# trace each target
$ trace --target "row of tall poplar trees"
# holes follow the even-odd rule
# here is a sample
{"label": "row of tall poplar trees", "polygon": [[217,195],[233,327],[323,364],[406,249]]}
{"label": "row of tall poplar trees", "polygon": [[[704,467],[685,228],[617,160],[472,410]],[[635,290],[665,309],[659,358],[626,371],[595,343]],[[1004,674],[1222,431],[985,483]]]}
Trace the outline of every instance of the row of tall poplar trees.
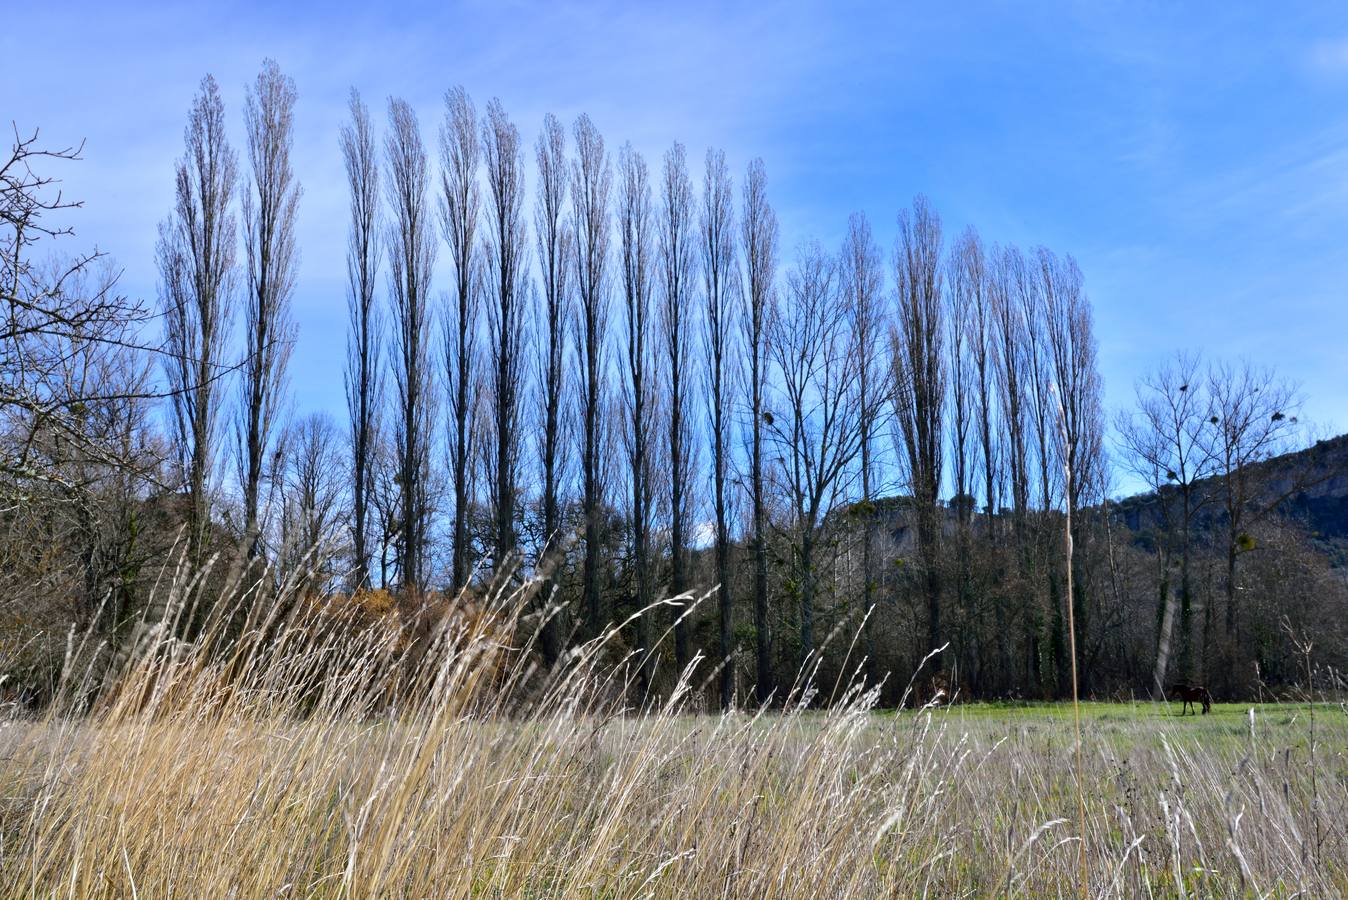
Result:
{"label": "row of tall poplar trees", "polygon": [[[532,185],[520,131],[495,99],[481,116],[466,91],[446,93],[434,161],[413,108],[390,98],[382,140],[367,106],[353,90],[340,139],[349,193],[347,396],[350,452],[349,539],[353,588],[395,583],[406,596],[535,573],[551,588],[575,538],[584,544],[579,609],[585,635],[599,634],[611,615],[603,534],[615,510],[628,526],[635,609],[713,585],[695,583],[693,557],[709,531],[719,658],[736,654],[736,585],[752,594],[755,688],[761,701],[775,690],[771,618],[777,602],[794,599],[798,663],[806,666],[816,648],[815,611],[837,548],[838,511],[849,504],[861,536],[860,607],[868,660],[880,658],[871,611],[892,583],[881,572],[895,525],[878,512],[885,494],[905,493],[917,592],[924,599],[925,647],[940,647],[951,635],[942,611],[992,587],[974,582],[973,543],[1010,545],[1035,623],[1019,650],[1028,670],[1062,663],[1061,534],[1050,511],[1076,512],[1104,491],[1100,389],[1089,305],[1076,263],[1042,249],[986,248],[971,229],[947,247],[938,215],[921,196],[899,216],[889,276],[868,220],[855,214],[837,253],[806,241],[779,277],[779,234],[761,159],[750,163],[738,192],[722,152],[708,150],[696,185],[683,145],[671,145],[655,173],[629,143],[613,154],[587,115],[568,128],[549,114],[535,142]],[[235,448],[247,556],[260,554],[261,513],[295,331],[290,311],[298,255],[294,229],[301,188],[290,164],[296,87],[268,60],[246,99],[247,171],[242,181],[243,273],[235,263],[234,196],[240,181],[217,85],[207,76],[190,112],[173,211],[161,229],[159,254],[177,456],[187,494],[192,558],[204,554],[227,373],[241,369]],[[673,619],[675,665],[686,666],[697,648],[677,607]],[[235,296],[243,296],[243,359],[228,358]],[[552,618],[540,643],[551,660],[563,650],[562,626]],[[448,531],[448,575],[441,580],[433,564],[438,530]],[[636,641],[647,647],[657,634],[650,615],[638,619]],[[720,675],[721,704],[734,702],[734,667]],[[376,481],[391,471],[394,500],[381,503]],[[1082,588],[1072,599],[1079,627],[1089,618]],[[486,507],[487,536],[474,529],[475,511]],[[432,284],[441,252],[449,284]],[[568,535],[570,507],[578,506],[579,535]],[[521,541],[531,515],[538,540]],[[784,564],[768,545],[789,547]]]}

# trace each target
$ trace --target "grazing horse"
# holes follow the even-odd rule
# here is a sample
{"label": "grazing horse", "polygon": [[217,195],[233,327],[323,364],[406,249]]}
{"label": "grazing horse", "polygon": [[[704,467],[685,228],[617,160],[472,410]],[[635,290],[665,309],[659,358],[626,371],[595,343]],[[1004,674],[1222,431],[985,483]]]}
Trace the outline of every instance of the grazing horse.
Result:
{"label": "grazing horse", "polygon": [[1196,703],[1200,703],[1202,708],[1202,714],[1208,714],[1211,709],[1211,697],[1209,691],[1204,686],[1192,686],[1182,683],[1173,685],[1170,689],[1170,695],[1173,700],[1182,700],[1183,704],[1181,714],[1182,715]]}

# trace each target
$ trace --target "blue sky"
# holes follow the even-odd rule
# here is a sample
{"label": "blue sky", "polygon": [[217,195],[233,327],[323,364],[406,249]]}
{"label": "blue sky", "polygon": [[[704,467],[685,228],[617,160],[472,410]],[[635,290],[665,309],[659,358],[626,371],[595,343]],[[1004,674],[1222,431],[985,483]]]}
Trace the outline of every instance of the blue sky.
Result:
{"label": "blue sky", "polygon": [[497,95],[531,143],[544,113],[591,115],[614,149],[628,139],[653,161],[677,138],[698,163],[707,145],[722,147],[737,175],[754,155],[765,159],[786,253],[809,236],[837,243],[853,210],[867,211],[885,248],[892,242],[895,213],[920,191],[932,198],[951,236],[972,223],[988,241],[1043,244],[1078,258],[1094,305],[1109,410],[1131,401],[1134,379],[1180,348],[1271,364],[1304,386],[1307,416],[1325,433],[1348,430],[1348,84],[1348,4],[1201,4],[1091,2],[1076,4],[524,4],[216,3],[206,8],[62,1],[3,12],[0,116],[60,144],[85,142],[85,162],[62,168],[66,190],[87,203],[73,218],[81,244],[98,244],[124,267],[124,290],[153,301],[155,224],[167,214],[185,117],[201,75],[210,71],[220,81],[240,151],[243,90],[265,56],[274,57],[299,86],[295,163],[304,187],[299,226],[302,261],[294,307],[301,337],[290,368],[298,408],[342,409],[345,202],[338,138],[348,89],[355,85],[380,115],[387,95],[402,95],[418,109],[427,141],[433,142],[445,88],[461,82],[481,107]]}

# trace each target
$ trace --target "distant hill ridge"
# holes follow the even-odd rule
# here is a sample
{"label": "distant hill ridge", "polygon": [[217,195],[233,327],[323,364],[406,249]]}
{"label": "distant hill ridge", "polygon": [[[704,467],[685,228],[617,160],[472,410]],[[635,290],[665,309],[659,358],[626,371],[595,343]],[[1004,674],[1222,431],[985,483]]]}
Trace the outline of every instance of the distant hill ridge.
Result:
{"label": "distant hill ridge", "polygon": [[[1263,482],[1259,496],[1262,503],[1270,503],[1282,498],[1281,513],[1303,522],[1316,537],[1331,540],[1348,540],[1348,434],[1319,441],[1307,448],[1273,457],[1252,466],[1259,482]],[[1159,498],[1163,495],[1173,495],[1177,488],[1167,486],[1160,495],[1154,492],[1135,495],[1114,503],[1114,511],[1129,529],[1136,531],[1158,525],[1160,520]],[[1196,517],[1196,525],[1201,528],[1221,520],[1224,515],[1220,500],[1221,482],[1219,477],[1213,476],[1195,483],[1196,490],[1205,501]]]}

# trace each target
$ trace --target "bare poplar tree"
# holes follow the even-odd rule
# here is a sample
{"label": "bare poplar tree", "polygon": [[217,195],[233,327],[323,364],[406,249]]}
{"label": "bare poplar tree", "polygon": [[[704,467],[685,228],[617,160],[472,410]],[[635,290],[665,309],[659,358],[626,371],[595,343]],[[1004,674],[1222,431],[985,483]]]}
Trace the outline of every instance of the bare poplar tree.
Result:
{"label": "bare poplar tree", "polygon": [[[1084,545],[1079,510],[1102,493],[1104,457],[1103,439],[1102,386],[1097,364],[1092,315],[1079,267],[1071,257],[1061,258],[1041,248],[1038,256],[1047,334],[1047,349],[1056,404],[1056,450],[1061,459],[1064,481],[1063,496],[1072,529],[1072,562],[1076,562]],[[1076,623],[1075,646],[1084,646],[1090,611],[1086,596],[1087,578],[1079,577],[1071,580],[1072,622]],[[1088,690],[1092,671],[1087,657],[1083,679]],[[1082,572],[1085,566],[1077,565],[1076,572]]]}
{"label": "bare poplar tree", "polygon": [[227,349],[234,279],[235,221],[229,209],[236,181],[236,157],[227,140],[223,106],[215,80],[208,74],[202,81],[185,130],[185,156],[177,163],[174,211],[160,227],[157,249],[161,302],[166,322],[167,352],[165,358],[174,414],[174,442],[188,495],[188,552],[195,566],[202,563],[210,527],[209,495],[216,456],[220,406],[219,379],[227,369],[223,357]]}
{"label": "bare poplar tree", "polygon": [[[625,399],[627,408],[626,438],[629,455],[631,502],[632,558],[635,571],[635,606],[644,611],[652,601],[650,534],[653,493],[650,445],[652,423],[654,358],[651,337],[651,286],[653,266],[651,192],[648,170],[644,159],[627,143],[620,152],[619,171],[618,224],[620,234],[623,292],[627,326]],[[638,643],[647,654],[653,648],[653,634],[649,615],[642,615],[638,621]],[[643,676],[649,681],[649,657],[643,667]]]}
{"label": "bare poplar tree", "polygon": [[1038,503],[1041,515],[1036,518],[1034,549],[1028,556],[1027,574],[1038,598],[1026,625],[1038,631],[1036,658],[1041,682],[1046,691],[1060,695],[1067,691],[1070,678],[1070,661],[1067,654],[1066,621],[1059,578],[1061,555],[1058,550],[1061,533],[1047,512],[1055,508],[1063,472],[1060,459],[1056,456],[1058,415],[1048,337],[1048,311],[1044,284],[1035,258],[1018,257],[1021,264],[1014,269],[1013,291],[1021,322],[1020,329],[1028,431],[1037,471]]}
{"label": "bare poplar tree", "polygon": [[980,238],[974,228],[969,228],[960,242],[960,253],[966,274],[973,283],[973,299],[967,339],[970,355],[976,439],[979,451],[977,469],[982,475],[983,509],[987,516],[985,529],[990,539],[995,532],[995,515],[998,509],[998,437],[996,433],[996,305],[993,297],[994,279]]}
{"label": "bare poplar tree", "polygon": [[[989,604],[992,610],[995,659],[982,659],[980,668],[991,670],[1000,684],[1005,684],[1010,664],[1007,630],[1009,620],[1004,579],[995,574],[1001,547],[999,536],[999,490],[1001,482],[999,451],[1002,442],[996,417],[999,390],[997,380],[997,261],[987,257],[977,232],[971,227],[962,235],[954,251],[967,300],[962,343],[967,365],[966,380],[968,415],[972,417],[970,459],[968,469],[969,495],[980,491],[983,511],[982,532],[985,546],[983,583],[981,587],[968,586],[981,615]],[[967,535],[963,535],[965,554],[973,552],[967,543]],[[971,496],[969,515],[978,506]],[[964,577],[972,579],[974,573],[965,568]]]}
{"label": "bare poplar tree", "polygon": [[349,328],[345,385],[350,424],[352,521],[353,583],[356,589],[368,587],[371,546],[368,533],[381,395],[379,348],[382,330],[375,289],[381,247],[379,237],[379,173],[375,137],[367,108],[353,88],[349,101],[351,120],[341,128],[341,144],[350,197],[350,227],[347,250]]}
{"label": "bare poplar tree", "polygon": [[1092,313],[1080,269],[1072,257],[1060,258],[1041,247],[1038,254],[1045,304],[1048,349],[1061,429],[1066,431],[1066,451],[1072,454],[1067,461],[1071,475],[1063,490],[1069,509],[1074,513],[1081,508],[1086,492],[1097,486],[1103,459],[1103,429],[1101,417],[1101,384],[1097,365]]}
{"label": "bare poplar tree", "polygon": [[[561,485],[563,469],[563,449],[561,427],[565,386],[563,377],[567,322],[570,316],[569,279],[573,237],[565,213],[569,177],[565,149],[565,129],[557,118],[548,113],[536,145],[538,183],[535,216],[535,232],[542,285],[543,315],[546,337],[541,346],[541,399],[543,428],[540,450],[543,472],[543,543],[540,566],[549,579],[541,593],[550,600],[553,591],[552,571],[555,566],[561,522]],[[542,649],[549,664],[556,661],[560,653],[560,640],[555,616],[544,623],[541,636]]]}
{"label": "bare poplar tree", "polygon": [[942,473],[943,418],[946,398],[946,371],[942,345],[944,340],[940,220],[924,196],[917,197],[911,210],[899,214],[899,235],[895,250],[896,285],[898,297],[896,326],[893,335],[893,374],[894,404],[906,460],[907,473],[916,509],[919,551],[923,564],[927,608],[928,650],[942,645],[941,598],[942,591],[938,545],[941,531],[938,504]]}
{"label": "bare poplar tree", "polygon": [[[671,592],[677,596],[689,590],[687,550],[689,523],[689,488],[692,464],[691,436],[689,430],[689,332],[693,324],[691,306],[694,272],[695,231],[692,188],[688,174],[684,146],[676,142],[665,154],[661,187],[659,243],[662,286],[661,325],[665,351],[669,412],[670,520]],[[687,625],[676,611],[675,638],[676,664],[681,671],[691,658]]]}
{"label": "bare poplar tree", "polygon": [[246,137],[252,180],[242,202],[248,287],[245,305],[245,353],[238,434],[240,478],[244,497],[244,547],[249,559],[257,556],[260,549],[259,494],[272,448],[274,430],[283,400],[286,369],[295,339],[295,328],[290,311],[298,254],[294,229],[301,190],[291,165],[294,107],[297,97],[293,80],[282,74],[275,60],[267,59],[245,102]]}
{"label": "bare poplar tree", "polygon": [[1029,503],[1029,484],[1025,426],[1027,401],[1026,392],[1024,322],[1018,300],[1017,285],[1023,269],[1023,257],[1015,247],[994,249],[991,285],[991,302],[994,320],[994,333],[997,385],[1005,443],[1007,478],[1009,482],[1014,523],[1018,531],[1023,531],[1025,517]]}
{"label": "bare poplar tree", "polygon": [[990,286],[998,398],[1001,415],[1005,477],[1011,500],[1013,545],[1019,574],[1013,585],[1023,631],[1025,660],[1030,671],[1040,673],[1043,623],[1033,582],[1035,548],[1030,521],[1030,453],[1028,429],[1031,418],[1031,363],[1023,288],[1029,279],[1023,255],[1014,247],[995,248],[992,255]]}
{"label": "bare poplar tree", "polygon": [[767,703],[773,692],[770,633],[768,617],[767,514],[763,452],[765,393],[768,366],[769,338],[775,311],[774,279],[777,262],[777,219],[768,201],[765,169],[761,158],[750,163],[744,187],[741,247],[745,263],[746,286],[742,320],[742,338],[748,361],[748,391],[750,422],[750,487],[752,510],[752,549],[754,560],[754,616],[756,647],[756,699],[759,704]]}
{"label": "bare poplar tree", "polygon": [[868,672],[873,681],[877,675],[873,608],[879,583],[875,543],[876,520],[875,493],[877,472],[876,441],[888,383],[881,364],[882,342],[886,321],[883,306],[883,278],[880,252],[875,243],[869,221],[864,214],[855,213],[850,217],[848,231],[840,258],[842,282],[856,351],[858,402],[859,452],[862,497],[862,611],[866,618],[863,633]]}
{"label": "bare poplar tree", "polygon": [[1037,263],[1032,255],[1018,272],[1015,290],[1023,322],[1024,358],[1027,380],[1030,422],[1038,471],[1039,507],[1043,512],[1054,508],[1058,492],[1059,471],[1053,454],[1053,438],[1056,421],[1056,399],[1053,395],[1053,374],[1048,341],[1048,307]]}
{"label": "bare poplar tree", "polygon": [[524,184],[523,148],[517,127],[509,121],[499,101],[493,100],[488,107],[482,142],[487,175],[489,232],[485,253],[492,296],[488,316],[492,370],[489,377],[494,409],[492,424],[495,454],[491,461],[496,534],[494,553],[498,574],[506,572],[517,545],[515,504],[519,488],[522,358],[526,335],[525,302],[528,284],[526,223],[523,216]]}
{"label": "bare poplar tree", "polygon": [[450,253],[454,290],[444,324],[446,345],[445,354],[449,403],[449,442],[454,498],[451,579],[452,590],[459,591],[467,584],[470,569],[468,519],[472,498],[471,469],[474,410],[476,405],[475,332],[481,262],[477,245],[480,199],[478,172],[480,158],[476,114],[471,100],[462,87],[454,87],[445,95],[445,117],[440,133],[442,193],[440,199],[441,222]]}
{"label": "bare poplar tree", "polygon": [[429,357],[430,323],[429,295],[431,274],[435,256],[435,244],[427,198],[429,183],[427,158],[414,111],[405,101],[391,98],[389,106],[390,131],[386,138],[386,193],[390,206],[390,220],[386,240],[395,337],[394,377],[398,401],[396,457],[400,497],[398,554],[403,587],[418,592],[425,587],[425,557],[429,519],[430,430],[433,420],[432,376]]}
{"label": "bare poplar tree", "polygon": [[839,296],[837,263],[815,243],[802,247],[787,280],[788,297],[772,325],[771,354],[779,375],[780,397],[765,414],[770,439],[775,446],[779,481],[789,502],[793,535],[792,558],[800,602],[799,664],[803,673],[814,648],[814,608],[819,580],[817,550],[828,515],[848,488],[849,472],[860,446],[859,370],[856,349],[843,302]]}
{"label": "bare poplar tree", "polygon": [[736,374],[733,324],[736,314],[738,277],[735,267],[735,241],[732,185],[722,151],[709,150],[706,157],[701,216],[701,267],[703,276],[705,308],[704,349],[707,366],[707,393],[713,500],[716,532],[715,553],[718,584],[719,648],[721,659],[720,699],[723,710],[732,706],[734,685],[733,646],[733,597],[730,567],[730,544],[727,486],[731,437],[731,410]]}
{"label": "bare poplar tree", "polygon": [[577,154],[572,164],[571,191],[574,244],[574,276],[579,307],[577,313],[578,354],[582,376],[580,391],[583,420],[582,479],[586,546],[583,577],[583,596],[589,635],[598,635],[604,623],[600,587],[600,546],[604,496],[603,424],[601,417],[605,400],[606,372],[606,324],[608,305],[606,274],[610,234],[609,209],[612,170],[602,137],[587,115],[582,115],[573,127]]}
{"label": "bare poplar tree", "polygon": [[973,491],[973,426],[974,380],[971,348],[974,311],[979,304],[982,281],[977,267],[977,258],[971,250],[972,235],[968,231],[957,239],[947,260],[946,323],[947,335],[951,468],[957,513],[961,526],[968,527],[975,505],[967,501]]}
{"label": "bare poplar tree", "polygon": [[955,657],[969,678],[981,676],[981,655],[977,651],[977,621],[981,606],[977,601],[972,580],[972,530],[976,501],[974,497],[974,401],[973,318],[981,299],[982,277],[977,267],[976,238],[967,231],[956,240],[946,261],[948,289],[946,293],[947,369],[949,389],[949,446],[954,496],[952,502],[956,516],[954,564],[954,620],[950,629],[955,639]]}

